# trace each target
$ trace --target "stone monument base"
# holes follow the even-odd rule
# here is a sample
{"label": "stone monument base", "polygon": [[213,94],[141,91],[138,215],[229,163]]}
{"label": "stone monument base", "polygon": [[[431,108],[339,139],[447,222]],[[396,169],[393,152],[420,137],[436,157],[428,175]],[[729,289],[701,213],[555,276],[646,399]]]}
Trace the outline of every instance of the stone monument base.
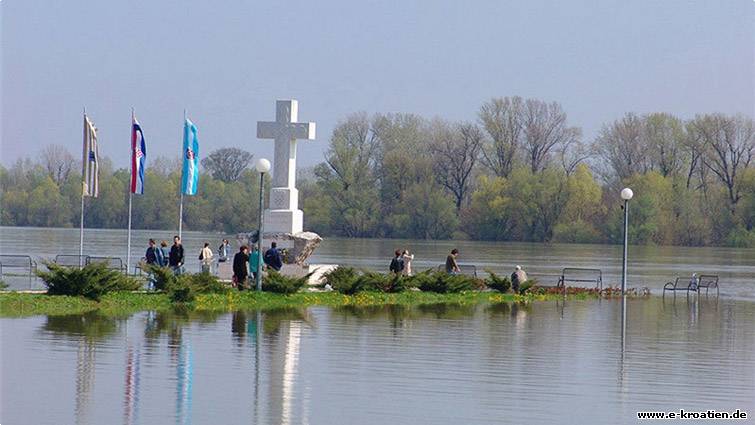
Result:
{"label": "stone monument base", "polygon": [[[287,233],[271,233],[265,232],[263,235],[263,254],[271,246],[271,242],[276,242],[278,248],[284,250],[283,260],[284,264],[295,264],[301,266],[306,265],[306,261],[320,244],[322,239],[319,235],[313,232],[300,232],[295,234]],[[239,233],[236,238],[240,243],[250,246],[256,246],[257,236],[256,232],[250,233]]]}

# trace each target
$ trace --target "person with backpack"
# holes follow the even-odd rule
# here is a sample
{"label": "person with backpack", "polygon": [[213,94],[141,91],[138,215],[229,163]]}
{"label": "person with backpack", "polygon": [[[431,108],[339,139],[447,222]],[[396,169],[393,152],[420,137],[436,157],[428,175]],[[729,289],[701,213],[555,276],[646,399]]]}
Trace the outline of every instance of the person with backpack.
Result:
{"label": "person with backpack", "polygon": [[218,249],[218,256],[219,254],[218,262],[226,262],[228,258],[228,256],[230,245],[228,240],[224,238],[221,244]]}
{"label": "person with backpack", "polygon": [[265,264],[269,267],[276,271],[280,271],[283,264],[280,251],[277,249],[277,245],[276,241],[271,243],[271,248],[266,251],[263,258]]}
{"label": "person with backpack", "polygon": [[211,268],[213,256],[213,253],[209,246],[211,246],[206,242],[199,255],[199,259],[201,263],[201,267],[202,273],[211,273]]}
{"label": "person with backpack", "polygon": [[403,272],[405,265],[403,257],[403,251],[397,249],[395,252],[395,256],[392,260],[389,267],[390,272],[396,274],[400,274]]}

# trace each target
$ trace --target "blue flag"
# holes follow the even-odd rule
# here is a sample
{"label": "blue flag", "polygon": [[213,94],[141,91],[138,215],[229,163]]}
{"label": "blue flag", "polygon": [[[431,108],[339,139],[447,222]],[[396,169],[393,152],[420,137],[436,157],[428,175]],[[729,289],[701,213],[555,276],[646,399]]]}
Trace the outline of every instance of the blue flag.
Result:
{"label": "blue flag", "polygon": [[199,143],[197,135],[197,127],[187,118],[184,126],[183,149],[183,166],[181,190],[184,195],[196,195],[199,176],[198,158],[199,154]]}

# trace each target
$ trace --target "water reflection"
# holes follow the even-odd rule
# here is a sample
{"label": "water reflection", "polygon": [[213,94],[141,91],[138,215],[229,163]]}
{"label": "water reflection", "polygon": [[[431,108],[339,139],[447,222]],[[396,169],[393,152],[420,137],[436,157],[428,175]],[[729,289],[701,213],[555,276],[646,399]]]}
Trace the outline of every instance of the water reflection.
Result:
{"label": "water reflection", "polygon": [[[619,411],[628,414],[616,422],[631,422],[637,410],[661,410],[670,393],[679,407],[709,406],[716,409],[752,406],[755,337],[751,331],[755,310],[753,304],[714,299],[672,303],[653,298],[645,300],[561,301],[520,304],[398,306],[291,309],[262,312],[201,313],[183,310],[137,314],[127,319],[95,315],[16,319],[3,327],[4,337],[20,343],[3,344],[3,382],[23,382],[28,391],[4,393],[2,423],[50,423],[51,416],[62,423],[112,423],[114,412],[122,423],[368,423],[484,423],[500,417],[514,423],[556,423],[569,411],[573,422],[590,422],[590,413],[605,419]],[[43,367],[22,369],[6,367],[28,357]],[[50,416],[34,407],[40,398],[50,401]]]}

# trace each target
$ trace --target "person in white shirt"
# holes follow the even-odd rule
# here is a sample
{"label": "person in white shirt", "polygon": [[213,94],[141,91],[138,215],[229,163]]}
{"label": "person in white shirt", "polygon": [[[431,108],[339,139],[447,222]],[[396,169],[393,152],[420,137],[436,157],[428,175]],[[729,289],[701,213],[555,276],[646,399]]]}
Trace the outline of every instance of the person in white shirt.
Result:
{"label": "person in white shirt", "polygon": [[201,265],[203,273],[211,273],[211,267],[213,259],[213,253],[209,246],[209,243],[205,243],[200,253],[199,258]]}
{"label": "person in white shirt", "polygon": [[403,271],[404,275],[408,276],[412,276],[412,269],[411,265],[414,258],[414,254],[410,254],[408,250],[406,249],[405,248],[402,254],[402,257],[404,261],[404,269]]}

